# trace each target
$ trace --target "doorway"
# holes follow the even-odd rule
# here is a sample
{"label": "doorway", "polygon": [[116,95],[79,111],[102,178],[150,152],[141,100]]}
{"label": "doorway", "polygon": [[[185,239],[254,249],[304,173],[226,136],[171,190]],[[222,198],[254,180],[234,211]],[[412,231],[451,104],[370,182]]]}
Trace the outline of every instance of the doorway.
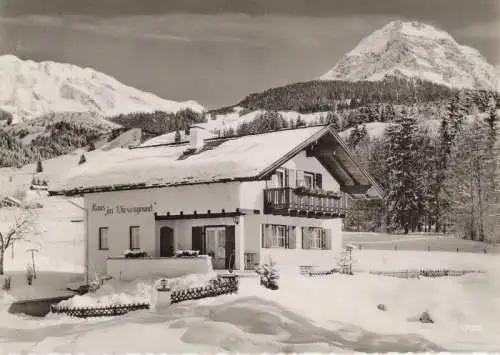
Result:
{"label": "doorway", "polygon": [[174,255],[174,233],[172,228],[168,227],[162,227],[160,230],[160,257],[173,257]]}
{"label": "doorway", "polygon": [[226,264],[226,227],[206,227],[205,234],[206,232],[206,248],[207,254],[212,256],[213,269],[224,269]]}

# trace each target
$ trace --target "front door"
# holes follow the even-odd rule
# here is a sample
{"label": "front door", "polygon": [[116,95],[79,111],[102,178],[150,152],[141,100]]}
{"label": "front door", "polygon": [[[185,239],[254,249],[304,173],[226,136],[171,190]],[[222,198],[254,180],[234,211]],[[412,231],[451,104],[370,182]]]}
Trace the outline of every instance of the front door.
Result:
{"label": "front door", "polygon": [[212,256],[213,268],[216,269],[225,269],[226,263],[226,227],[206,227],[205,233],[206,237],[206,250],[207,254]]}
{"label": "front door", "polygon": [[174,256],[174,236],[173,229],[169,227],[162,227],[160,230],[160,257],[170,257]]}

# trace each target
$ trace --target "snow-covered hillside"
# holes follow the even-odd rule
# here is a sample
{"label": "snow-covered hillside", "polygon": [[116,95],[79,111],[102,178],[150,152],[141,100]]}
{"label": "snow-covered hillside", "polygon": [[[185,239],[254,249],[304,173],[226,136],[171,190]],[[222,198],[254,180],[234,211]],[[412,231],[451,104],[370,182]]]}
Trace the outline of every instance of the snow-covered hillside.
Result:
{"label": "snow-covered hillside", "polygon": [[35,62],[30,60],[24,61],[12,55],[2,55],[0,59],[0,109],[11,113],[14,117],[14,121],[32,118],[54,112],[91,112],[98,113],[104,116],[110,116],[122,113],[139,112],[148,112],[156,110],[171,112],[176,112],[182,109],[189,108],[197,112],[204,111],[204,107],[194,101],[178,102],[163,99],[151,93],[144,92],[121,83],[112,77],[89,68],[82,68],[75,65],[51,62]]}
{"label": "snow-covered hillside", "polygon": [[321,80],[377,81],[389,76],[394,76],[408,79],[413,77],[449,86],[460,88],[485,89],[498,89],[498,80],[495,70],[476,49],[459,44],[446,32],[429,25],[416,22],[394,21],[381,28],[362,40],[353,50],[346,55],[329,71],[321,76]]}

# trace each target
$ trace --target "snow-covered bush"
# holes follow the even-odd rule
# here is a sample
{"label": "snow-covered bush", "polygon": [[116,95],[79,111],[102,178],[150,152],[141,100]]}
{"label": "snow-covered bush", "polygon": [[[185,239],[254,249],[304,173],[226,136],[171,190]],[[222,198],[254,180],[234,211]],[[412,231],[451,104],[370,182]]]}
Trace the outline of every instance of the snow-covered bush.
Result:
{"label": "snow-covered bush", "polygon": [[138,249],[136,250],[126,250],[124,253],[124,257],[127,258],[141,258],[146,257],[148,256],[147,252],[146,252],[142,250]]}
{"label": "snow-covered bush", "polygon": [[256,272],[260,275],[260,283],[265,287],[270,289],[275,290],[279,288],[278,282],[279,278],[279,272],[276,266],[275,262],[272,261],[271,257],[269,257],[269,262],[266,264],[260,265],[256,268]]}

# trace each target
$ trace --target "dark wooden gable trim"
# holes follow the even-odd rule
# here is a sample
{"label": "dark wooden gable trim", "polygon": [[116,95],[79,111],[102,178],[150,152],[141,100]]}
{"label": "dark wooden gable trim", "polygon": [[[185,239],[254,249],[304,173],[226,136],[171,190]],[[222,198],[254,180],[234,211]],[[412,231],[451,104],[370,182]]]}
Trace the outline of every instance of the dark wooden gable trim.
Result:
{"label": "dark wooden gable trim", "polygon": [[356,161],[347,145],[334,130],[330,127],[328,127],[328,129],[332,135],[336,138],[337,141],[343,149],[346,154],[349,158],[353,165],[355,165],[370,182],[374,189],[381,199],[384,195],[384,191],[380,186],[368,172],[356,162]]}
{"label": "dark wooden gable trim", "polygon": [[[333,157],[331,158],[336,166],[334,167],[326,161],[327,159],[319,154],[314,154],[314,150],[312,146],[316,145],[319,140],[330,133],[338,146],[345,154],[350,163],[358,170],[360,174],[370,182],[379,198],[382,198],[384,194],[383,191],[369,173],[357,163],[346,143],[341,138],[331,127],[326,126],[317,132],[281,158],[264,170],[258,175],[258,179],[268,179],[276,170],[303,150],[305,149],[309,155],[314,155],[323,166],[337,181],[342,182],[340,186],[350,186],[363,185],[357,191],[362,190],[366,190],[364,186],[349,170],[339,159]],[[343,176],[339,174],[336,168],[340,169]],[[346,178],[348,179],[351,184],[346,183]]]}

